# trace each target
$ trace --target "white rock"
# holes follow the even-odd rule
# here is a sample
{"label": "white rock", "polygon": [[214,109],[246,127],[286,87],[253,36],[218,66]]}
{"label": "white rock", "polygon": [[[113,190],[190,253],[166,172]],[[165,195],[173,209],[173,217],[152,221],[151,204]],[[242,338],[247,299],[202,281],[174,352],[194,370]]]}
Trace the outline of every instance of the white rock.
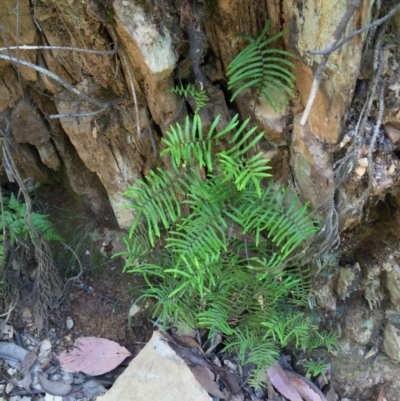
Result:
{"label": "white rock", "polygon": [[360,177],[362,177],[366,172],[366,167],[358,166],[360,167],[358,167],[354,170],[356,174]]}
{"label": "white rock", "polygon": [[73,320],[69,315],[66,320],[66,326],[68,330],[69,328],[69,330],[73,328],[74,324]]}
{"label": "white rock", "polygon": [[40,353],[47,353],[52,350],[52,345],[49,339],[45,339],[41,342],[40,347]]}
{"label": "white rock", "polygon": [[139,306],[135,303],[133,303],[130,308],[129,313],[129,317],[132,317],[139,313],[141,311],[141,307]]}
{"label": "white rock", "polygon": [[6,394],[8,394],[13,390],[14,386],[12,383],[8,383],[6,386],[5,390]]}
{"label": "white rock", "polygon": [[367,167],[368,165],[368,158],[366,157],[362,158],[361,157],[358,161],[358,165],[362,167]]}
{"label": "white rock", "polygon": [[387,172],[387,174],[391,176],[392,175],[396,172],[395,171],[396,167],[394,163],[392,163],[389,168]]}
{"label": "white rock", "polygon": [[118,400],[141,401],[157,400],[168,401],[211,401],[212,399],[207,392],[198,382],[186,364],[168,345],[159,332],[154,332],[150,341],[131,362],[128,367],[117,380],[111,389],[105,394],[97,398],[97,401],[114,401]]}

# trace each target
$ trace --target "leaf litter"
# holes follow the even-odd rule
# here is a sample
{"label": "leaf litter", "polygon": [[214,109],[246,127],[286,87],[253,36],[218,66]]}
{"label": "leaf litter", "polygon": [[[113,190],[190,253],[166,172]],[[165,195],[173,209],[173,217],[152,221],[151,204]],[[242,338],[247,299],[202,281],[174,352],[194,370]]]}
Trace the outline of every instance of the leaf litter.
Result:
{"label": "leaf litter", "polygon": [[[19,345],[5,341],[0,341],[0,357],[13,367],[8,370],[10,372],[9,389],[18,387],[24,390],[13,391],[15,395],[19,394],[24,395],[27,400],[31,400],[35,394],[45,394],[45,400],[60,401],[74,401],[85,398],[94,398],[106,392],[106,388],[101,384],[102,378],[94,379],[87,376],[95,376],[102,375],[116,368],[126,358],[132,356],[128,350],[117,343],[106,339],[93,337],[82,337],[76,339],[74,349],[70,352],[63,352],[58,356],[59,364],[52,349],[52,343],[47,338],[41,342],[35,340],[33,344],[38,344],[29,351]],[[11,370],[21,372],[21,380]]]}

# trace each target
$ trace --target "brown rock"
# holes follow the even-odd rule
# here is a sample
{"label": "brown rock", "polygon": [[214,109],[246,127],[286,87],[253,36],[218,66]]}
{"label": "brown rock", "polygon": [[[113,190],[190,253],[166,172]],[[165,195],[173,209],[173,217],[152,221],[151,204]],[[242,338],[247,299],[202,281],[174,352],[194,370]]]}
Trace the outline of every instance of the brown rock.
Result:
{"label": "brown rock", "polygon": [[384,127],[385,132],[386,134],[390,139],[394,145],[395,145],[399,144],[400,140],[400,129],[397,128],[389,124],[385,124]]}
{"label": "brown rock", "polygon": [[[284,37],[287,49],[293,52],[296,56],[294,73],[296,77],[296,82],[303,104],[307,103],[315,71],[322,57],[308,53],[307,50],[325,49],[329,44],[333,33],[342,17],[345,13],[349,4],[348,0],[340,0],[333,2],[316,2],[310,1],[306,4],[295,0],[284,0],[283,5],[283,16],[288,33]],[[348,42],[338,51],[331,53],[312,109],[308,120],[312,134],[317,138],[328,143],[337,144],[340,134],[344,117],[347,113],[358,74],[363,45],[364,37],[358,36],[354,41]],[[369,20],[372,0],[366,0],[355,12],[347,27],[349,32],[367,24]]]}
{"label": "brown rock", "polygon": [[164,128],[167,128],[169,123],[176,117],[179,107],[176,95],[165,92],[173,86],[173,74],[177,59],[172,43],[170,34],[166,28],[157,28],[146,15],[142,7],[132,2],[128,2],[121,0],[117,0],[113,2],[115,14],[116,29],[126,50],[129,61],[136,71],[140,72],[141,78],[144,82],[144,88],[148,105],[151,111],[152,116],[156,123],[160,125]]}
{"label": "brown rock", "polygon": [[[150,138],[142,139],[136,132],[130,119],[125,128],[120,126],[124,114],[114,110],[99,116],[90,116],[78,118],[61,118],[60,121],[63,128],[83,163],[90,171],[96,173],[106,191],[120,227],[126,228],[130,227],[133,216],[132,211],[126,208],[130,200],[123,195],[129,185],[133,185],[141,173],[143,162],[142,158],[138,155],[138,145],[146,144],[147,150],[151,148]],[[83,106],[77,103],[72,103],[65,100],[57,103],[57,109],[59,114],[74,113],[82,113],[86,111],[92,111],[91,106]],[[69,168],[70,180],[76,182],[75,188],[80,192],[85,186],[84,178],[72,164]],[[59,96],[64,99],[68,99],[69,91],[62,91]],[[89,85],[85,91],[94,96],[92,92],[96,89]],[[96,127],[97,135],[93,135],[93,128]],[[151,161],[152,153],[147,156]],[[57,147],[61,146],[58,142]]]}
{"label": "brown rock", "polygon": [[362,345],[366,345],[376,337],[379,333],[380,325],[382,317],[382,313],[379,311],[366,311],[361,303],[356,303],[347,309],[347,313],[345,319],[344,331],[346,339]]}
{"label": "brown rock", "polygon": [[23,100],[12,110],[10,125],[12,135],[18,143],[29,143],[38,146],[48,141],[50,137],[45,124],[33,106],[27,100]]}
{"label": "brown rock", "polygon": [[318,305],[320,307],[327,310],[336,310],[336,298],[333,292],[332,285],[332,277],[331,275],[324,277],[320,275],[313,284],[313,288],[312,292],[314,295]]}
{"label": "brown rock", "polygon": [[385,326],[383,336],[383,348],[385,353],[392,359],[397,362],[400,362],[400,330],[398,326],[393,324],[388,321]]}
{"label": "brown rock", "polygon": [[[0,23],[6,33],[0,36],[0,46],[5,47],[4,39],[4,35],[6,35],[7,41],[7,46],[15,46],[18,39],[18,44],[31,45],[37,45],[38,41],[37,29],[35,27],[31,13],[30,5],[28,1],[12,0],[0,0],[0,8],[1,12],[0,17]],[[37,77],[36,71],[31,68],[19,65],[18,69],[22,76],[29,81],[36,81]],[[18,50],[18,58],[29,62],[35,64],[36,58],[35,53],[31,51]],[[17,55],[16,51],[11,51],[9,56],[16,57]],[[0,60],[3,63],[9,64],[10,62]],[[18,8],[18,14],[16,11]]]}
{"label": "brown rock", "polygon": [[300,123],[300,118],[298,115],[294,121],[294,130],[293,134],[291,164],[294,174],[297,186],[303,201],[310,201],[312,206],[316,206],[324,203],[333,196],[333,171],[331,157],[326,151],[324,147],[312,133],[308,125],[302,126]]}
{"label": "brown rock", "polygon": [[400,308],[400,265],[396,264],[386,273],[386,285],[388,292],[389,290],[390,298],[391,302],[398,308]]}
{"label": "brown rock", "polygon": [[56,171],[58,171],[58,170],[60,166],[60,161],[54,147],[50,141],[47,142],[39,145],[37,147],[41,159],[44,164],[48,167]]}
{"label": "brown rock", "polygon": [[336,291],[339,297],[343,299],[349,296],[352,292],[356,290],[358,286],[361,273],[360,265],[357,262],[354,267],[340,268],[339,273],[338,282],[336,287]]}

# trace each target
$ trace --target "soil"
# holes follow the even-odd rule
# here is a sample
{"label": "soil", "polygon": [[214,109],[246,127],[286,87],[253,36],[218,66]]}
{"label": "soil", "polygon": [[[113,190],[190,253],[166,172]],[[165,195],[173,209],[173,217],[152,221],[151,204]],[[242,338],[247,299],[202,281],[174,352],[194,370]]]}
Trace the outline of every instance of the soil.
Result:
{"label": "soil", "polygon": [[[57,186],[45,186],[38,191],[35,206],[39,211],[50,215],[50,220],[55,224],[57,232],[62,235],[66,244],[73,250],[76,255],[59,243],[51,243],[55,261],[64,282],[69,284],[65,287],[65,292],[59,305],[55,304],[44,324],[43,330],[39,333],[28,305],[21,305],[14,309],[8,322],[14,332],[14,339],[27,337],[39,340],[49,338],[56,354],[72,347],[78,337],[97,337],[112,340],[125,347],[135,356],[150,338],[154,329],[144,313],[140,318],[129,319],[129,313],[132,303],[140,294],[140,289],[143,284],[139,278],[131,274],[122,273],[124,262],[122,257],[110,258],[118,249],[122,250],[122,238],[126,233],[115,230],[116,222],[111,211],[103,216],[101,221],[95,219],[92,211],[82,203],[77,203],[74,197]],[[8,381],[8,365],[4,363],[0,370],[6,380],[0,380],[5,385]],[[80,264],[84,270],[77,280],[71,280],[80,273]]]}

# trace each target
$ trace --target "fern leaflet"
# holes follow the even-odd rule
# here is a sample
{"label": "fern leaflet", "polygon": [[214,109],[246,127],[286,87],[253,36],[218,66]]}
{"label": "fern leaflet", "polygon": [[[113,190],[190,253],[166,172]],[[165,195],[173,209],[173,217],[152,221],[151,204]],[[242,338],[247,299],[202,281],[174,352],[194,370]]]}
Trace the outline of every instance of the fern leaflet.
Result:
{"label": "fern leaflet", "polygon": [[284,58],[292,56],[291,52],[275,49],[268,49],[267,46],[272,42],[282,36],[285,32],[281,32],[267,39],[264,39],[270,25],[270,21],[267,21],[265,26],[259,37],[255,39],[248,35],[241,36],[249,42],[249,45],[240,52],[231,62],[228,67],[227,75],[229,79],[228,85],[228,89],[236,89],[230,100],[232,101],[236,98],[239,93],[248,88],[254,88],[261,94],[274,110],[282,109],[282,104],[288,104],[287,96],[295,97],[293,90],[295,77],[291,71],[287,68],[293,68],[294,64]]}

